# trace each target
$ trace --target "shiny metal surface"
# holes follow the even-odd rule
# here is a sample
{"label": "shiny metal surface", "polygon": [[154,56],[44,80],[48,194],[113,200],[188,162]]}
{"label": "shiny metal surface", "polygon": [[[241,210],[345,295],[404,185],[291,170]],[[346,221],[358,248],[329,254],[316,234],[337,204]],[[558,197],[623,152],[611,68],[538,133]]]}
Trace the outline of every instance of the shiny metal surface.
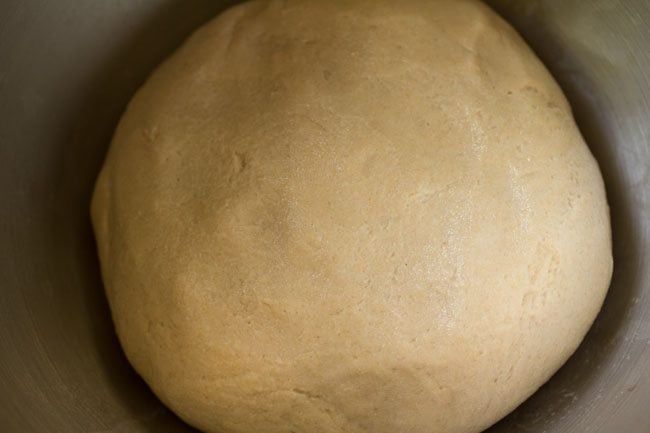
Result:
{"label": "shiny metal surface", "polygon": [[[128,366],[115,339],[100,281],[87,209],[92,185],[115,125],[128,99],[147,75],[193,28],[227,6],[227,2],[208,0],[144,0],[86,1],[6,0],[0,3],[0,266],[0,431],[8,433],[142,432],[179,433],[192,431],[162,406]],[[613,216],[615,259],[614,281],[603,311],[579,351],[548,384],[514,413],[488,431],[492,433],[650,433],[650,49],[650,3],[643,0],[493,0],[488,2],[505,16],[523,33],[565,88],[584,133],[603,169]]]}

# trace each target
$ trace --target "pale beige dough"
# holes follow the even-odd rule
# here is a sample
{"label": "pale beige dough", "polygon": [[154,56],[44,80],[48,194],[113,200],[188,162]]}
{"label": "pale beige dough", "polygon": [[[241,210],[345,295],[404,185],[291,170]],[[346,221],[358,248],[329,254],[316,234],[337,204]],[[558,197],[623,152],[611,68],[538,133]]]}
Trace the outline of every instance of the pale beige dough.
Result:
{"label": "pale beige dough", "polygon": [[600,309],[612,272],[609,214],[600,172],[580,134],[561,90],[521,38],[487,7],[474,0],[349,0],[307,1],[256,1],[235,7],[202,28],[153,74],[131,103],[117,131],[94,194],[92,213],[106,289],[120,341],[129,360],[164,403],[195,427],[213,433],[476,433],[503,417],[542,385],[576,349]]}

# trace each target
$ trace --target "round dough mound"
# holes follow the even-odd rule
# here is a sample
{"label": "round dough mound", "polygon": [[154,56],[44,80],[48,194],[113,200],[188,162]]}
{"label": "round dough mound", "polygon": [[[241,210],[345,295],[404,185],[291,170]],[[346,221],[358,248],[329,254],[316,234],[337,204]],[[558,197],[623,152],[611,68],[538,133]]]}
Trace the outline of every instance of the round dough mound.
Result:
{"label": "round dough mound", "polygon": [[92,210],[104,280],[118,334],[129,360],[164,403],[191,424],[209,433],[464,433],[481,431],[516,407],[550,377],[576,349],[602,305],[612,270],[608,208],[599,169],[580,135],[563,94],[539,60],[509,26],[480,2],[472,0],[335,0],[323,1],[277,0],[246,3],[231,9],[198,31],[148,81],[133,100],[121,122],[96,187]]}

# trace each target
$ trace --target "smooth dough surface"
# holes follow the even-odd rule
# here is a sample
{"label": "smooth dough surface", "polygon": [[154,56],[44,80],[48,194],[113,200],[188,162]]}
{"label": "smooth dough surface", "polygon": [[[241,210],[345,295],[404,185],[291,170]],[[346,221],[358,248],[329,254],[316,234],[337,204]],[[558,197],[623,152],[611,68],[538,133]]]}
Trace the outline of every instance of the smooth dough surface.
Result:
{"label": "smooth dough surface", "polygon": [[549,73],[509,25],[478,1],[452,0],[273,0],[239,4],[200,29],[154,73],[132,101],[117,130],[93,198],[92,213],[105,284],[118,335],[130,362],[165,404],[191,424],[210,433],[476,433],[510,412],[549,378],[576,349],[601,307],[612,272],[609,213],[599,169],[576,127],[567,101]]}

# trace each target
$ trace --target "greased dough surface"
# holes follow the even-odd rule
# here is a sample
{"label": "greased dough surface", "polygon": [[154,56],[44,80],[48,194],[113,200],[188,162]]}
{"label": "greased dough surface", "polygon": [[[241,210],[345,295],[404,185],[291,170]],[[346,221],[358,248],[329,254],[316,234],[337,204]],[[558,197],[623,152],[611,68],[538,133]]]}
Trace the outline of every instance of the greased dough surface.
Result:
{"label": "greased dough surface", "polygon": [[151,76],[134,98],[118,128],[93,196],[92,214],[106,289],[120,341],[131,363],[166,405],[194,426],[211,433],[477,433],[507,414],[545,382],[578,346],[601,306],[612,272],[609,216],[601,175],[576,126],[561,90],[521,38],[488,8],[475,0],[256,1],[232,8],[199,30]]}

